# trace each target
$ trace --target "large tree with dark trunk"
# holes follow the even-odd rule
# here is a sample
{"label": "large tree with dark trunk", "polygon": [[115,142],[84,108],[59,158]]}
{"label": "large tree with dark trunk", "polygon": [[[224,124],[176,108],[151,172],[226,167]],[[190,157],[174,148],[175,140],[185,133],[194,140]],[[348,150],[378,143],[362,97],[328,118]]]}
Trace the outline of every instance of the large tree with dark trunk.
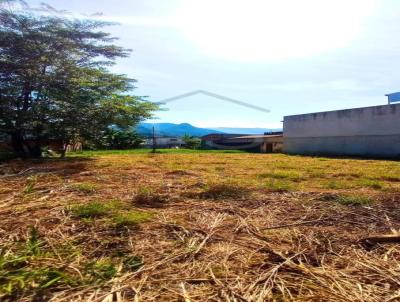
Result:
{"label": "large tree with dark trunk", "polygon": [[57,16],[46,16],[0,9],[0,132],[10,135],[14,152],[23,157],[39,157],[43,146],[49,139],[61,141],[64,149],[76,139],[96,139],[111,125],[116,125],[122,128],[129,127],[146,118],[150,117],[157,106],[129,94],[135,82],[124,75],[114,74],[108,71],[107,66],[114,64],[115,59],[128,56],[129,51],[113,44],[115,39],[98,29],[109,24],[101,22],[85,20],[73,20]]}

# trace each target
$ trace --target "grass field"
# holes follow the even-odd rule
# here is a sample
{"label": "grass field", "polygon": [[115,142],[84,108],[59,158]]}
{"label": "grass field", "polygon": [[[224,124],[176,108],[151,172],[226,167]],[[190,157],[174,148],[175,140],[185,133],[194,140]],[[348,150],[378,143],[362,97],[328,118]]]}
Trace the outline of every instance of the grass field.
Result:
{"label": "grass field", "polygon": [[363,240],[370,236],[396,233],[400,228],[400,161],[341,159],[233,152],[198,152],[187,150],[169,150],[154,154],[134,150],[84,152],[71,155],[65,160],[51,159],[36,161],[13,160],[0,164],[0,301],[11,301],[264,301],[400,301],[400,248],[398,243],[376,244]]}

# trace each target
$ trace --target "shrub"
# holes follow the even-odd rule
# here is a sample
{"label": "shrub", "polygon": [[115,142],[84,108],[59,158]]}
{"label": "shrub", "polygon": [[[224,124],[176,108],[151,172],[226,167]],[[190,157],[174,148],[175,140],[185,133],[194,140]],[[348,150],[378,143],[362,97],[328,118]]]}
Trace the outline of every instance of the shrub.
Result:
{"label": "shrub", "polygon": [[185,134],[182,138],[185,144],[185,147],[189,149],[198,149],[201,145],[201,139],[192,136],[186,135]]}
{"label": "shrub", "polygon": [[121,150],[123,149],[138,148],[143,141],[143,139],[138,133],[131,129],[107,128],[104,132],[102,137],[98,140],[92,143],[92,147],[102,149]]}

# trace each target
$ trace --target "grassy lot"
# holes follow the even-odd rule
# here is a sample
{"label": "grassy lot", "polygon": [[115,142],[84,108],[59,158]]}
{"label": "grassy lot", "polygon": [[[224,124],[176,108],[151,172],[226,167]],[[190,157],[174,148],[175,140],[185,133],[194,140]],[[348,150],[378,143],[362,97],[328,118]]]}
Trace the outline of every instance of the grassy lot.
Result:
{"label": "grassy lot", "polygon": [[63,160],[22,161],[13,160],[0,165],[0,246],[0,301],[9,301],[141,301],[400,301],[400,247],[395,244],[373,245],[362,240],[371,235],[390,234],[400,229],[400,161],[325,158],[213,151],[167,150],[154,154],[144,150],[100,151],[76,153]]}
{"label": "grassy lot", "polygon": [[[144,148],[142,149],[116,150],[96,150],[90,151],[90,150],[78,152],[69,153],[69,157],[91,157],[105,155],[112,155],[119,154],[123,155],[132,154],[146,154],[153,153],[151,149]],[[237,150],[205,150],[183,149],[156,149],[155,153],[160,154],[182,154],[193,153],[191,154],[206,153],[245,153],[245,152]]]}

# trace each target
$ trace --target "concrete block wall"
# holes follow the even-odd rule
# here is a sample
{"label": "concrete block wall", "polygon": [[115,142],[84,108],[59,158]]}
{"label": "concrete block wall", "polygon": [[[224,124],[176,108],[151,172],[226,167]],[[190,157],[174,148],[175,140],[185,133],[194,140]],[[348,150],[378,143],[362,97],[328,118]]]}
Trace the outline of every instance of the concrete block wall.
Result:
{"label": "concrete block wall", "polygon": [[400,158],[400,104],[386,105],[316,113],[288,116],[284,116],[284,152],[291,154],[322,155],[350,155],[372,157],[396,157]]}

